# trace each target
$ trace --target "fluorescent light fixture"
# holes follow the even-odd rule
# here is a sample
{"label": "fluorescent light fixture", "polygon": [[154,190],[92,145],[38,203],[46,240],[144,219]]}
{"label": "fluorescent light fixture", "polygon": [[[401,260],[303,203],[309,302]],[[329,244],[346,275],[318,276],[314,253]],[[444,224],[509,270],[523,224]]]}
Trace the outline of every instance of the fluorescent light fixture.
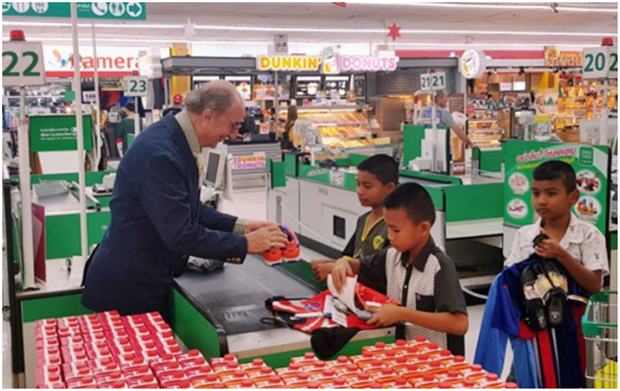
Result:
{"label": "fluorescent light fixture", "polygon": [[[492,48],[510,48],[511,50],[526,49],[538,49],[542,50],[545,46],[552,46],[559,49],[567,49],[580,50],[587,47],[599,47],[598,43],[555,43],[551,42],[543,43],[472,43],[468,44],[464,43],[438,43],[416,42],[396,42],[392,48],[393,50],[422,48],[428,50],[437,49],[444,50],[448,49],[471,48],[489,49]],[[184,38],[166,38],[165,42],[160,39],[124,38],[106,37],[98,37],[96,42],[121,44],[125,43],[148,44],[159,44],[164,46],[170,43],[184,43],[210,45],[269,45],[273,41],[263,40],[250,41],[212,40],[188,40]],[[72,38],[64,36],[48,36],[44,37],[40,36],[28,36],[29,40],[36,41],[61,42],[70,42]],[[295,41],[289,43],[302,45],[307,44],[316,45],[321,43],[327,46],[332,46],[336,44],[332,43],[326,43],[322,41]],[[80,37],[81,42],[88,44],[92,44],[91,37]],[[370,42],[347,42],[343,44],[356,45],[368,45]],[[382,43],[371,43],[374,45],[382,45]],[[8,35],[2,38],[8,40]]]}
{"label": "fluorescent light fixture", "polygon": [[[292,33],[296,32],[319,33],[371,34],[386,34],[388,28],[370,28],[366,29],[346,28],[295,27],[284,27],[272,26],[268,27],[256,26],[205,25],[194,25],[195,30],[224,31],[255,32],[285,32]],[[617,36],[617,32],[599,32],[549,31],[498,30],[453,30],[431,29],[400,29],[401,34],[443,34],[447,35],[451,34],[464,35],[491,35],[552,36],[606,37],[607,36]],[[185,25],[167,24],[95,24],[95,27],[106,28],[149,29],[182,29]],[[9,22],[3,22],[3,26],[28,27],[70,27],[69,23],[21,22]],[[79,27],[90,28],[91,24],[79,24]]]}
{"label": "fluorescent light fixture", "polygon": [[[383,6],[390,5],[402,6],[421,7],[450,8],[473,9],[506,10],[504,11],[527,10],[533,10],[552,11],[551,6],[544,4],[508,4],[504,5],[500,4],[451,3],[439,2],[430,3],[424,2],[417,2],[405,0],[400,1],[396,0],[378,1],[353,0],[346,2],[350,4],[371,5]],[[617,9],[612,7],[606,8],[573,7],[568,3],[559,3],[555,9],[559,12],[583,12],[606,13],[617,13]]]}

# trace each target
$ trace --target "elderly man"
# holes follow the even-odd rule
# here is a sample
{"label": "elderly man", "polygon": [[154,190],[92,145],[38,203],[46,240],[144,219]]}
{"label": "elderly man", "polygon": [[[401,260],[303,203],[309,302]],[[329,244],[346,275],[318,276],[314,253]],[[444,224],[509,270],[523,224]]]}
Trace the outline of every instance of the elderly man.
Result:
{"label": "elderly man", "polygon": [[200,183],[206,173],[201,147],[214,147],[221,141],[236,134],[244,118],[244,103],[234,87],[226,81],[214,81],[199,89],[189,92],[186,97],[186,109],[175,115],[169,115],[146,129],[136,140],[120,163],[110,207],[111,211],[111,222],[100,245],[95,251],[85,270],[85,287],[82,300],[83,305],[95,311],[117,310],[123,315],[157,310],[167,316],[167,300],[173,278],[183,272],[189,255],[240,264],[248,253],[260,253],[275,245],[284,246],[286,238],[277,225],[258,221],[245,221],[216,211],[199,203]]}

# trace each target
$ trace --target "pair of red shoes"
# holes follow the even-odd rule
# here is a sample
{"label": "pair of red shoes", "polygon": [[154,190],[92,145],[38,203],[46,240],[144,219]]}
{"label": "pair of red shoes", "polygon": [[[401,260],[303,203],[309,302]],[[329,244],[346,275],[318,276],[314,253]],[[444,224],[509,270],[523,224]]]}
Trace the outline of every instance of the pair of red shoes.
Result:
{"label": "pair of red shoes", "polygon": [[288,239],[286,246],[282,248],[274,246],[263,253],[263,257],[266,264],[273,265],[288,261],[295,261],[299,260],[300,254],[300,245],[295,233],[283,226],[281,226],[282,231],[286,234]]}

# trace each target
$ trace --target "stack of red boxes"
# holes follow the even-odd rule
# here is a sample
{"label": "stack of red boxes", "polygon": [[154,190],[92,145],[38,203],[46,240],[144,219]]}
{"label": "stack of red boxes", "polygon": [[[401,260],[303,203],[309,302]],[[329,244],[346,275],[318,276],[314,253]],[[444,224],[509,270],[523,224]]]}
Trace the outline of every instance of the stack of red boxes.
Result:
{"label": "stack of red boxes", "polygon": [[478,365],[466,363],[463,357],[454,355],[422,337],[411,341],[400,340],[393,344],[378,343],[363,348],[360,355],[350,357],[342,356],[330,361],[321,361],[312,352],[293,358],[288,367],[274,370],[260,358],[241,365],[233,354],[218,358],[212,358],[210,365],[197,349],[182,353],[171,329],[157,312],[122,317],[114,311],[96,314],[37,321],[35,329],[37,368],[35,373],[37,388],[516,388],[516,384],[501,382],[497,375],[485,371]]}
{"label": "stack of red boxes", "polygon": [[[201,386],[209,382],[206,375],[213,375],[213,371],[199,351],[191,351],[183,355],[170,327],[157,312],[122,317],[115,311],[103,313],[37,321],[35,327],[37,369],[35,373],[37,388],[186,388]],[[220,388],[222,383],[215,382]]]}

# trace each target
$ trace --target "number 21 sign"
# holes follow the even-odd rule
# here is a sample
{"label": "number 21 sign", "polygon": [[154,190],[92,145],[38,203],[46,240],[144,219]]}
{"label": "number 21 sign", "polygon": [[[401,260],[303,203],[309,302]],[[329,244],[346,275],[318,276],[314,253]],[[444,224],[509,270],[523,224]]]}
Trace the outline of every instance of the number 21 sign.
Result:
{"label": "number 21 sign", "polygon": [[421,74],[421,90],[423,91],[442,90],[446,88],[446,77],[444,72],[437,72],[435,73],[429,73]]}
{"label": "number 21 sign", "polygon": [[3,66],[2,83],[4,87],[21,86],[45,85],[44,66],[42,44],[39,42],[27,42],[22,41],[18,42],[3,42]]}

